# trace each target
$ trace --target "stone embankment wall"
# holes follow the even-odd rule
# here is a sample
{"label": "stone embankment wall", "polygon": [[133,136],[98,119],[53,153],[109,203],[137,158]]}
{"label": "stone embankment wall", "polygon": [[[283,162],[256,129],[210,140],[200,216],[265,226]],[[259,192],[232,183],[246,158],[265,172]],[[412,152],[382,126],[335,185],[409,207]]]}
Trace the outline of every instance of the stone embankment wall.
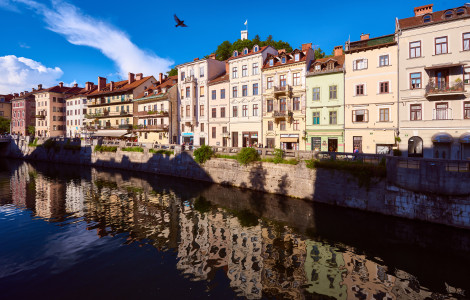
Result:
{"label": "stone embankment wall", "polygon": [[[407,187],[406,175],[411,174],[410,180],[420,181],[418,187],[430,186],[418,172],[424,172],[425,167],[415,173],[401,170],[392,159],[387,164],[387,178],[371,178],[370,183],[364,186],[355,176],[346,172],[322,168],[308,169],[304,161],[296,165],[278,164],[258,162],[243,166],[233,159],[212,159],[202,165],[195,162],[190,154],[184,152],[178,155],[169,156],[158,154],[131,152],[118,151],[114,153],[94,153],[91,147],[82,147],[81,151],[45,149],[44,147],[31,148],[24,144],[11,142],[8,147],[3,147],[1,155],[11,157],[72,164],[78,164],[146,172],[217,183],[305,199],[340,206],[353,208],[390,215],[426,221],[470,229],[470,194],[460,193],[443,185],[439,193],[431,189],[418,190]],[[469,180],[468,172],[463,175],[459,173],[456,177],[467,176],[456,183]],[[445,193],[448,189],[452,193]]]}

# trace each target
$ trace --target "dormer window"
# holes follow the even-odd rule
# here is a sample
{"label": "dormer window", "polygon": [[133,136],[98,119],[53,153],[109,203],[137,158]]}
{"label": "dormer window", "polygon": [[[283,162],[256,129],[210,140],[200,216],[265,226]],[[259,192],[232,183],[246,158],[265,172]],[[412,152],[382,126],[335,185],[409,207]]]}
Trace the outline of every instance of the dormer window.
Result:
{"label": "dormer window", "polygon": [[285,56],[281,58],[281,63],[284,64],[286,63],[286,57]]}
{"label": "dormer window", "polygon": [[253,47],[253,51],[255,52],[259,51],[259,47],[260,46],[256,45]]}
{"label": "dormer window", "polygon": [[452,17],[453,13],[452,11],[446,11],[445,14],[445,18],[448,19]]}
{"label": "dormer window", "polygon": [[147,91],[143,94],[146,96],[148,96],[148,92]]}
{"label": "dormer window", "polygon": [[423,17],[423,21],[424,23],[428,23],[431,22],[431,15],[427,15]]}
{"label": "dormer window", "polygon": [[465,9],[463,8],[459,8],[458,10],[457,8],[456,14],[457,16],[461,16],[461,15],[465,14]]}
{"label": "dormer window", "polygon": [[238,51],[235,50],[233,53],[234,58],[235,57],[238,56]]}
{"label": "dormer window", "polygon": [[269,60],[269,65],[272,66],[273,66],[274,62],[274,60],[272,59]]}
{"label": "dormer window", "polygon": [[244,47],[243,52],[244,55],[248,54],[248,50],[249,49],[245,48]]}
{"label": "dormer window", "polygon": [[334,67],[334,63],[333,62],[329,62],[327,65],[327,69],[330,70],[332,70]]}
{"label": "dormer window", "polygon": [[299,61],[300,58],[300,54],[298,53],[297,52],[294,56],[295,61]]}
{"label": "dormer window", "polygon": [[315,66],[315,71],[320,71],[321,70],[321,66],[322,65],[318,64],[316,65]]}

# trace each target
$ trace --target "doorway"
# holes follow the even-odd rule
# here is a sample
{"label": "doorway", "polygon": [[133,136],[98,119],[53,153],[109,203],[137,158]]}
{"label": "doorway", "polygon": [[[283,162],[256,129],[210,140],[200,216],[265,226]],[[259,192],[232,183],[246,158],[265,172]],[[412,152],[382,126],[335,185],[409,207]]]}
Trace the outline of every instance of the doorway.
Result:
{"label": "doorway", "polygon": [[238,132],[232,132],[232,147],[238,147]]}
{"label": "doorway", "polygon": [[328,138],[328,151],[331,152],[337,152],[338,150],[338,139],[336,138]]}

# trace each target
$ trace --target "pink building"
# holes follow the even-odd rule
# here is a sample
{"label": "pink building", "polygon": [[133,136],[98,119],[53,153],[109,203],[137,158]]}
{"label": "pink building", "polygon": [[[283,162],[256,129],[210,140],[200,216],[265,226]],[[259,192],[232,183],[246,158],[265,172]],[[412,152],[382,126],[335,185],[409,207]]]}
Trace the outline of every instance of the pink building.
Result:
{"label": "pink building", "polygon": [[12,114],[11,129],[11,133],[24,136],[29,135],[28,130],[28,126],[35,126],[35,110],[36,106],[34,93],[42,90],[42,85],[38,85],[38,90],[34,89],[30,92],[26,91],[19,94],[15,94],[15,98],[12,99]]}

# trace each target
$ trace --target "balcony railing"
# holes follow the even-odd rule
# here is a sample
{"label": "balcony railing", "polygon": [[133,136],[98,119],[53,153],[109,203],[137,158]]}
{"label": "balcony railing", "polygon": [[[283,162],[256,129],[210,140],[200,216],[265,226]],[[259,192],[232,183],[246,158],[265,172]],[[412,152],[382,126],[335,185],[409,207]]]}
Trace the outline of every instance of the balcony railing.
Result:
{"label": "balcony railing", "polygon": [[41,119],[46,119],[44,118],[48,115],[42,114],[39,114],[35,115],[36,118]]}
{"label": "balcony railing", "polygon": [[435,81],[431,81],[427,84],[426,89],[426,95],[427,97],[440,95],[455,95],[462,94],[465,92],[465,88],[463,82],[461,81],[455,82],[451,84],[448,83],[448,82],[440,84],[435,84]]}
{"label": "balcony railing", "polygon": [[166,124],[159,124],[157,125],[137,125],[135,129],[137,131],[168,131],[169,126]]}
{"label": "balcony railing", "polygon": [[185,82],[183,83],[187,83],[196,82],[196,78],[192,75],[192,76],[185,77],[183,81]]}
{"label": "balcony railing", "polygon": [[136,112],[135,111],[134,116],[140,117],[155,116],[162,116],[164,117],[169,115],[169,112],[165,110],[166,111],[142,111]]}
{"label": "balcony railing", "polygon": [[287,111],[273,111],[273,117],[278,118],[285,118],[287,115]]}
{"label": "balcony railing", "polygon": [[453,118],[452,109],[450,108],[446,108],[448,109],[433,109],[433,120],[452,120]]}
{"label": "balcony railing", "polygon": [[230,137],[230,133],[228,132],[222,132],[222,137]]}
{"label": "balcony railing", "polygon": [[103,113],[87,114],[86,113],[85,118],[89,119],[93,119],[110,117],[119,116],[124,116],[131,115],[133,114],[127,111],[120,111],[116,112],[104,111]]}

